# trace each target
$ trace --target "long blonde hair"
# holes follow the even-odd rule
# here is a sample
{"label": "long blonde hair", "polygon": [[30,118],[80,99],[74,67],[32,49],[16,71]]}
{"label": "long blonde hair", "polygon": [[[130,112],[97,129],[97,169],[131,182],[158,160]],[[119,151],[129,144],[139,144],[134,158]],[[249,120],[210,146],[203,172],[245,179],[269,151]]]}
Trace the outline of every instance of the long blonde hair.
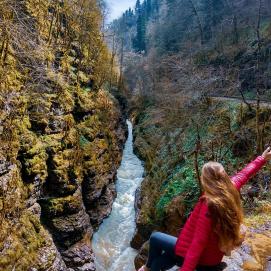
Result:
{"label": "long blonde hair", "polygon": [[201,178],[201,182],[205,197],[207,201],[210,214],[212,218],[214,230],[217,234],[219,239],[219,246],[222,252],[229,253],[233,249],[241,244],[242,240],[242,237],[239,230],[243,220],[243,211],[242,211],[240,195],[238,191],[234,186],[231,180],[220,163],[214,162],[208,162],[203,166]]}

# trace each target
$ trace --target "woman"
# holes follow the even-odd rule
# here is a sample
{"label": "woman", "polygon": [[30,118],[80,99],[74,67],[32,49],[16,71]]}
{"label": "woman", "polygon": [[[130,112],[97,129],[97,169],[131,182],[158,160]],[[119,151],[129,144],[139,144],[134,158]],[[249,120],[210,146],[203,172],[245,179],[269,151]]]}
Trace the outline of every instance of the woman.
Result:
{"label": "woman", "polygon": [[181,266],[180,271],[212,271],[221,270],[220,264],[223,256],[228,254],[242,243],[242,235],[240,232],[240,228],[243,218],[239,191],[244,184],[255,174],[261,169],[266,162],[271,159],[271,149],[269,146],[261,156],[257,157],[254,161],[249,164],[240,172],[231,178],[227,174],[222,165],[216,162],[210,162],[205,164],[202,169],[201,182],[202,188],[204,192],[184,226],[178,238],[158,232],[152,234],[150,240],[149,257],[146,265],[140,268],[139,271],[154,271],[167,270],[176,265]]}

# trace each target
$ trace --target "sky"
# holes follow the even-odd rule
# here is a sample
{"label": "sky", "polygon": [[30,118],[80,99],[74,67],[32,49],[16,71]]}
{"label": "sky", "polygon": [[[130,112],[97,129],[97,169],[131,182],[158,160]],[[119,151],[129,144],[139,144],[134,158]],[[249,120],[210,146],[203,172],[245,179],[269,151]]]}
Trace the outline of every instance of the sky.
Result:
{"label": "sky", "polygon": [[128,7],[134,8],[136,1],[137,0],[106,0],[107,4],[108,4],[109,10],[110,13],[108,17],[108,21],[110,22],[115,19],[121,16],[124,11],[128,9],[130,8]]}

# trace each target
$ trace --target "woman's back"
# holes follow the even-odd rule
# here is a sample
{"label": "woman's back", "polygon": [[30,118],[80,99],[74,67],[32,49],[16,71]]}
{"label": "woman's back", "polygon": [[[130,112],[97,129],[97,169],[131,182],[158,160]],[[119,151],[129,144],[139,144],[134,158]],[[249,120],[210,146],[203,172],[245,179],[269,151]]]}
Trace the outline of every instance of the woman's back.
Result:
{"label": "woman's back", "polygon": [[[188,219],[178,238],[175,248],[176,255],[186,258],[182,267],[182,271],[193,270],[197,264],[210,266],[219,264],[225,254],[219,249],[219,236],[215,232],[212,226],[212,220],[205,196],[202,196]],[[249,164],[240,172],[231,178],[232,182],[238,191],[265,163],[267,161],[262,156],[258,156],[254,161]]]}
{"label": "woman's back", "polygon": [[[208,206],[205,198],[201,197],[187,221],[184,228],[181,232],[176,244],[175,251],[176,255],[184,257],[187,261],[186,265],[194,265],[194,261],[195,262],[200,265],[216,265],[220,263],[223,257],[224,253],[220,251],[218,244],[218,237],[216,233],[212,230],[212,221],[210,216],[208,212]],[[200,249],[202,245],[204,245],[204,249]],[[182,268],[182,270],[185,270],[185,264]],[[200,250],[200,253],[197,251]]]}
{"label": "woman's back", "polygon": [[159,232],[152,233],[149,244],[149,254],[147,264],[141,267],[139,271],[154,271],[167,270],[176,265],[181,266],[180,271],[194,271],[197,267],[197,270],[221,270],[221,261],[224,255],[242,243],[242,237],[240,233],[240,228],[243,217],[240,196],[238,191],[266,162],[271,159],[271,148],[269,147],[264,153],[252,162],[243,170],[231,178],[227,174],[222,165],[216,162],[211,162],[207,163],[203,166],[201,178],[201,183],[204,193],[199,200],[181,232],[178,238]]}

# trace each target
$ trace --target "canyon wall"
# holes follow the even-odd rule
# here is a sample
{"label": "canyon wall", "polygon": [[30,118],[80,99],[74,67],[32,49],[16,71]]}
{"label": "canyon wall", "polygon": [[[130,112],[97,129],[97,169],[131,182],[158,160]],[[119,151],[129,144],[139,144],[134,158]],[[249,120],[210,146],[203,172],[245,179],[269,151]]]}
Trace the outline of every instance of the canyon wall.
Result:
{"label": "canyon wall", "polygon": [[37,1],[33,0],[19,1],[1,1],[0,14],[0,106],[0,214],[1,218],[0,243],[0,270],[95,270],[93,253],[91,247],[91,240],[93,232],[110,212],[115,194],[115,182],[116,171],[120,163],[123,145],[126,138],[126,124],[120,103],[110,93],[105,86],[115,72],[111,66],[110,55],[103,42],[100,10],[95,1]]}

